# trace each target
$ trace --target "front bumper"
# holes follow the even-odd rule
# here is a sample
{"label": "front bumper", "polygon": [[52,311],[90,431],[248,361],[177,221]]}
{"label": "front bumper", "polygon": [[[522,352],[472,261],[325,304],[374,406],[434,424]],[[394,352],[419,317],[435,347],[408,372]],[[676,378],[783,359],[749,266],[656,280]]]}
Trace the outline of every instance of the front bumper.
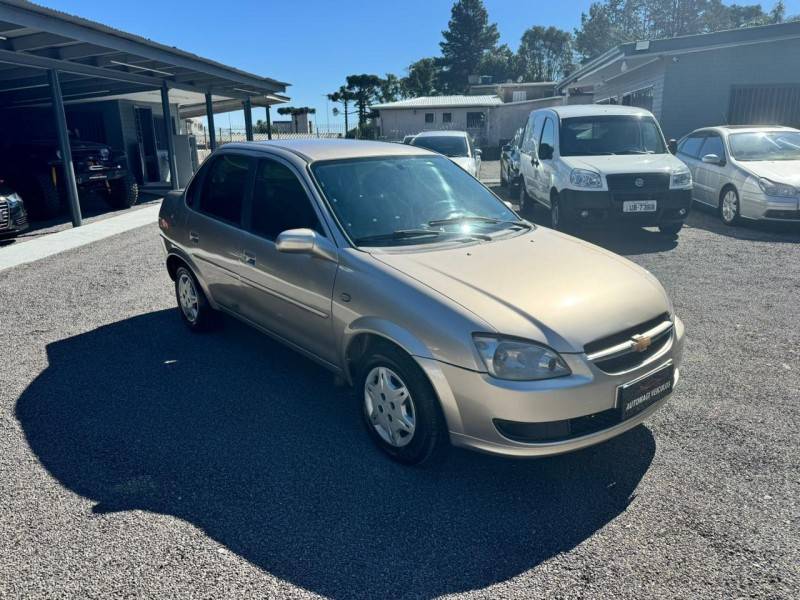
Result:
{"label": "front bumper", "polygon": [[572,371],[571,376],[542,381],[522,382],[499,380],[488,375],[428,359],[418,359],[439,396],[449,428],[451,441],[454,445],[499,455],[522,457],[548,456],[569,452],[605,441],[639,425],[668,401],[669,395],[627,420],[600,420],[598,426],[590,427],[585,435],[568,436],[560,440],[531,443],[518,441],[504,436],[498,427],[498,420],[526,424],[542,424],[567,420],[584,420],[613,413],[616,408],[618,387],[670,364],[674,366],[673,390],[679,379],[684,339],[684,326],[676,317],[672,338],[661,350],[634,368],[623,373],[611,374],[602,371],[586,359],[586,354],[563,354]]}
{"label": "front bumper", "polygon": [[[559,206],[563,215],[573,222],[584,222],[595,223],[608,221],[629,223],[641,226],[653,226],[663,224],[682,222],[687,218],[691,204],[691,189],[668,190],[664,191],[618,192],[564,189],[559,194]],[[657,200],[657,210],[653,212],[639,213],[623,213],[623,202],[630,200]]]}
{"label": "front bumper", "polygon": [[126,168],[110,168],[108,169],[101,169],[76,173],[76,181],[79,186],[103,185],[105,182],[115,180],[126,176],[127,172]]}
{"label": "front bumper", "polygon": [[789,198],[771,197],[759,192],[750,192],[746,191],[742,193],[741,202],[741,216],[751,219],[770,221],[793,222],[800,222],[800,201],[796,198]]}
{"label": "front bumper", "polygon": [[0,206],[0,239],[5,238],[12,237],[26,231],[29,227],[27,214],[23,205],[19,205],[13,209],[10,207]]}

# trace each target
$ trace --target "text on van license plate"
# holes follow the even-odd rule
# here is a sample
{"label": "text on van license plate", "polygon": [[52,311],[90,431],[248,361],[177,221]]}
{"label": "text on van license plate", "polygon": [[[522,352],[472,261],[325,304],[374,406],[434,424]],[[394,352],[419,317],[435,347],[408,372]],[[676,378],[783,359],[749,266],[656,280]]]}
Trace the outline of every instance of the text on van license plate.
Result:
{"label": "text on van license plate", "polygon": [[629,213],[640,212],[653,212],[657,211],[657,200],[644,200],[640,201],[623,201],[623,212]]}

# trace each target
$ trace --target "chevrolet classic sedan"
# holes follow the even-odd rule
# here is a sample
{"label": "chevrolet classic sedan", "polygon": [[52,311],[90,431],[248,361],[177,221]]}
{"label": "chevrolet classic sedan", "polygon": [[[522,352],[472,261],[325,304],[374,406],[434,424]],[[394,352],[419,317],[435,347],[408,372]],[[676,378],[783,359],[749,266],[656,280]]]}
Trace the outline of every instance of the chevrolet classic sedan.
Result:
{"label": "chevrolet classic sedan", "polygon": [[488,189],[446,157],[409,145],[347,140],[309,140],[224,145],[205,162],[184,192],[171,192],[161,205],[160,227],[181,318],[193,332],[213,328],[221,312],[234,316],[320,363],[354,387],[366,430],[380,449],[399,462],[415,465],[441,453],[450,444],[501,455],[531,457],[563,453],[598,443],[636,427],[666,403],[679,378],[685,328],[656,277],[623,258],[578,239],[522,220]]}

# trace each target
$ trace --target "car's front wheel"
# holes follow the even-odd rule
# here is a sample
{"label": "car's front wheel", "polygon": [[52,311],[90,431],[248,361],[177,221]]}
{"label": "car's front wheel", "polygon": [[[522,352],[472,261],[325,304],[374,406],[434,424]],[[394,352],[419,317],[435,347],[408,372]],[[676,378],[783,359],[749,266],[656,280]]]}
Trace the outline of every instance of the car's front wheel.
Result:
{"label": "car's front wheel", "polygon": [[738,222],[740,214],[740,202],[738,193],[733,187],[729,187],[722,191],[719,208],[720,219],[727,225],[733,225]]}
{"label": "car's front wheel", "polygon": [[197,332],[210,330],[218,321],[219,315],[210,305],[202,289],[194,276],[188,268],[181,266],[175,272],[175,293],[182,320],[190,330]]}
{"label": "car's front wheel", "polygon": [[441,455],[447,446],[447,435],[443,417],[435,394],[424,373],[411,357],[390,345],[381,345],[362,363],[356,389],[357,396],[362,405],[363,420],[371,438],[383,451],[396,461],[411,465],[420,464]]}

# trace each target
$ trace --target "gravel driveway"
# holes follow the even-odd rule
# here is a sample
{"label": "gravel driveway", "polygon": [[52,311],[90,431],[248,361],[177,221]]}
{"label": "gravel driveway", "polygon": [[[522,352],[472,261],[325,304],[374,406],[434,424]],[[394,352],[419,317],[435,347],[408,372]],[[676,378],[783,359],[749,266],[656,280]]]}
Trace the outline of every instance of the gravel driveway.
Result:
{"label": "gravel driveway", "polygon": [[[648,268],[665,284],[688,331],[682,382],[667,407],[644,425],[603,445],[566,456],[534,461],[505,460],[456,450],[438,467],[425,470],[397,466],[376,452],[359,426],[357,404],[321,368],[230,319],[219,333],[191,336],[179,321],[155,226],[144,227],[40,262],[0,272],[0,341],[6,365],[0,374],[0,597],[149,598],[299,597],[426,598],[454,593],[477,598],[737,598],[797,598],[800,594],[800,353],[799,349],[800,232],[724,227],[709,214],[695,211],[677,241],[643,230],[586,236]],[[530,268],[558,268],[557,256]]]}

